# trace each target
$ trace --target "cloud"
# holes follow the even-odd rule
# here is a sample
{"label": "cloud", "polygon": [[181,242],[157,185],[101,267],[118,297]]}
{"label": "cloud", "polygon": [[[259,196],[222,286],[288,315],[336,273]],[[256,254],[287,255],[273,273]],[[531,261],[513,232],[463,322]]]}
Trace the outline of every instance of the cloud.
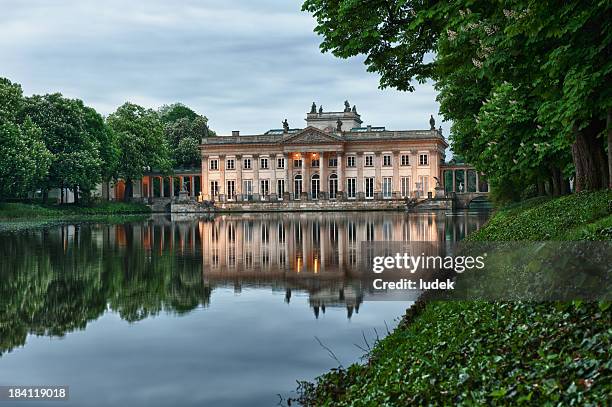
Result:
{"label": "cloud", "polygon": [[163,104],[181,101],[209,118],[211,127],[223,135],[237,129],[246,134],[257,133],[281,126],[281,121],[287,117],[292,127],[301,127],[312,102],[323,105],[326,110],[341,110],[344,99],[356,104],[365,124],[384,125],[391,129],[428,129],[429,114],[436,114],[438,109],[432,84],[419,85],[413,94],[379,89],[377,75],[366,72],[362,58],[338,59],[319,51],[320,38],[312,32],[315,22],[311,15],[300,11],[301,1],[266,0],[254,2],[250,0],[186,1],[176,2],[157,0],[108,1],[76,0],[0,0],[0,75],[22,84],[26,94],[56,92],[81,99],[104,114],[109,114],[127,99],[154,109]]}

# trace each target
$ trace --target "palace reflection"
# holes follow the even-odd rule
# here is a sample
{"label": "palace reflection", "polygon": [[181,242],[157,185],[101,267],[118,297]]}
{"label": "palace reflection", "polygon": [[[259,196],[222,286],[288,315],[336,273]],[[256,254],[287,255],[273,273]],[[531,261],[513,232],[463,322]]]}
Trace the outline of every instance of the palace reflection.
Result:
{"label": "palace reflection", "polygon": [[125,321],[137,321],[162,312],[181,314],[214,304],[214,290],[230,287],[236,292],[246,289],[271,290],[282,301],[290,302],[295,295],[306,296],[316,318],[329,307],[343,307],[350,319],[370,293],[359,277],[362,241],[457,241],[482,225],[488,216],[484,213],[434,213],[412,214],[381,212],[363,213],[296,213],[238,214],[203,217],[154,216],[150,218],[121,224],[91,223],[56,226],[44,229],[0,234],[0,340],[0,354],[24,343],[27,333],[57,336],[83,327],[108,311],[116,312]]}

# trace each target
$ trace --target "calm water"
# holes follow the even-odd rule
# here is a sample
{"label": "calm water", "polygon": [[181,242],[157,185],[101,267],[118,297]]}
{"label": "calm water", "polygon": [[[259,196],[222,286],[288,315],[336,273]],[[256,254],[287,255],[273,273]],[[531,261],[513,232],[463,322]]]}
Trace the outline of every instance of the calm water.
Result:
{"label": "calm water", "polygon": [[278,393],[290,397],[298,379],[311,379],[338,364],[316,340],[329,347],[344,366],[359,360],[367,344],[388,332],[411,303],[403,301],[375,301],[357,276],[361,241],[374,240],[448,241],[460,239],[483,224],[488,214],[467,212],[415,214],[379,213],[309,213],[225,215],[212,218],[155,216],[148,220],[121,224],[71,224],[43,230],[0,234],[0,385],[70,385],[70,401],[51,404],[71,406],[117,405],[130,406],[275,406],[279,400]]}

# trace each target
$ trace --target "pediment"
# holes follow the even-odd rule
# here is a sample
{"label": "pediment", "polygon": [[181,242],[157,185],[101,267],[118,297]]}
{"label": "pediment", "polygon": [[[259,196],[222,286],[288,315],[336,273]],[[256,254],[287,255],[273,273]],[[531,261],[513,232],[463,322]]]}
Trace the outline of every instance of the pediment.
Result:
{"label": "pediment", "polygon": [[344,141],[342,137],[338,135],[332,133],[328,133],[314,127],[310,126],[297,133],[289,135],[283,139],[283,144],[336,144],[340,143]]}

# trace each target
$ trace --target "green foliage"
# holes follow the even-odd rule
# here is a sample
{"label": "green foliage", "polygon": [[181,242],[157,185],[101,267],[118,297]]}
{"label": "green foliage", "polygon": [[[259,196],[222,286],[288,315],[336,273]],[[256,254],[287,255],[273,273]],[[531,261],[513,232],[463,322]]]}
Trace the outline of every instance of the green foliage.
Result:
{"label": "green foliage", "polygon": [[[574,228],[591,230],[589,225],[595,222],[601,227],[605,226],[604,220],[611,217],[609,204],[612,200],[612,191],[602,191],[593,193],[579,193],[555,199],[537,198],[499,210],[489,221],[486,226],[470,235],[467,240],[478,241],[543,240],[566,240],[577,237]],[[599,233],[597,227],[592,233]]]}
{"label": "green foliage", "polygon": [[[611,394],[612,372],[609,350],[612,346],[612,308],[609,303],[559,303],[446,301],[428,303],[420,302],[411,308],[402,322],[392,333],[378,343],[368,356],[368,362],[334,370],[317,378],[314,383],[300,382],[298,401],[307,406],[488,405],[607,405]],[[582,193],[555,199],[541,197],[510,205],[496,212],[484,227],[468,236],[470,241],[515,240],[566,240],[580,238],[598,240],[612,240],[611,190],[592,193]]]}
{"label": "green foliage", "polygon": [[100,141],[97,134],[104,131],[102,118],[92,109],[86,108],[80,100],[63,98],[62,94],[56,93],[42,96],[36,95],[27,98],[21,113],[22,118],[30,117],[35,124],[42,130],[42,138],[47,148],[52,154],[52,160],[48,176],[44,184],[45,188],[79,187],[82,191],[91,191],[100,180],[103,162],[100,156]]}
{"label": "green foliage", "polygon": [[113,215],[150,213],[151,209],[146,205],[137,203],[117,202],[108,202],[104,201],[88,207],[72,205],[50,205],[36,204],[14,203],[0,203],[0,219],[22,219],[45,218],[71,218],[75,216],[88,215]]}
{"label": "green foliage", "polygon": [[127,102],[119,108],[106,119],[111,130],[117,138],[120,154],[119,162],[117,168],[117,175],[125,180],[130,184],[132,180],[140,178],[148,167],[158,169],[164,172],[169,172],[171,167],[169,156],[168,146],[160,119],[155,111]]}
{"label": "green foliage", "polygon": [[375,346],[366,365],[353,365],[347,370],[341,369],[319,377],[314,386],[302,385],[303,394],[300,401],[307,406],[375,406],[428,405],[605,405],[609,399],[612,374],[608,350],[612,345],[612,310],[602,311],[596,303],[575,306],[551,303],[434,302],[428,305],[411,323],[402,325]]}
{"label": "green foliage", "polygon": [[162,106],[158,111],[160,118],[164,125],[164,132],[169,145],[171,158],[174,166],[185,167],[190,167],[199,165],[201,160],[199,146],[203,137],[216,134],[208,128],[208,119],[204,116],[198,114],[187,106],[176,102],[175,104]]}
{"label": "green foliage", "polygon": [[577,190],[606,188],[607,171],[601,135],[605,129],[605,118],[612,108],[612,94],[609,84],[612,80],[612,62],[608,56],[612,41],[611,4],[605,1],[560,3],[551,1],[482,2],[464,1],[449,2],[329,0],[305,0],[302,9],[313,14],[317,22],[315,31],[323,37],[321,49],[343,58],[364,54],[368,71],[380,73],[380,86],[414,91],[413,81],[434,80],[442,116],[452,122],[451,137],[454,152],[462,155],[498,187],[498,195],[503,199],[538,181],[571,176],[575,170]]}
{"label": "green foliage", "polygon": [[42,140],[41,129],[33,123],[29,116],[22,121],[18,121],[18,115],[23,107],[24,102],[21,87],[4,78],[0,78],[0,198],[26,195],[41,183],[46,176],[51,165],[52,155],[45,146]]}

